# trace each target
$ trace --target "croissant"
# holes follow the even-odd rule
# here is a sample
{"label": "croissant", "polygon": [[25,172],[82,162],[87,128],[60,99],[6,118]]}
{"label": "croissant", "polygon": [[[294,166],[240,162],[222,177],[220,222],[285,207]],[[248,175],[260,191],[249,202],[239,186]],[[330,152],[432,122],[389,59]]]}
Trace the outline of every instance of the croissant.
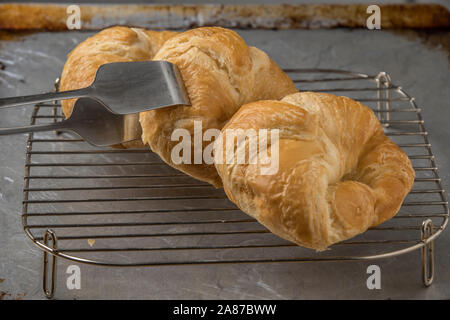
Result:
{"label": "croissant", "polygon": [[[151,31],[139,28],[131,28],[118,26],[105,29],[82,42],[74,49],[70,53],[63,69],[60,82],[60,90],[62,91],[78,89],[89,86],[93,81],[97,70],[103,64],[114,62],[125,62],[151,60],[166,40],[177,34],[176,32],[166,31],[159,32]],[[62,109],[66,117],[69,117],[75,104],[76,99],[62,100]],[[144,147],[141,141],[123,143],[118,147]]]}
{"label": "croissant", "polygon": [[[249,47],[237,33],[231,30],[217,27],[205,27],[186,31],[167,40],[154,57],[154,60],[165,60],[177,65],[184,81],[192,106],[178,106],[144,112],[140,114],[140,121],[143,132],[142,138],[144,143],[148,143],[153,151],[157,153],[168,164],[200,180],[206,181],[219,188],[222,183],[214,166],[212,156],[209,163],[203,155],[208,152],[208,147],[212,145],[213,135],[204,139],[207,131],[216,128],[218,136],[219,131],[242,104],[263,99],[280,99],[286,95],[297,91],[296,87],[287,75],[262,51],[254,47]],[[186,161],[174,161],[173,156],[174,147],[180,143],[178,139],[173,139],[172,135],[177,129],[186,131],[193,139],[196,133],[195,121],[201,124],[199,144],[191,144],[190,157],[186,155]],[[195,159],[196,154],[200,154],[200,159]]]}
{"label": "croissant", "polygon": [[[323,250],[332,244],[352,237],[393,217],[399,209],[404,198],[413,186],[414,171],[407,155],[384,134],[382,127],[371,109],[351,99],[323,93],[302,92],[286,96],[280,101],[260,101],[247,104],[241,107],[224,127],[214,146],[216,168],[222,179],[226,195],[245,212],[256,219],[274,233],[283,238],[309,248]],[[240,163],[227,159],[226,149],[228,133],[232,129],[253,130],[261,137],[260,129],[278,129],[278,139],[271,139],[255,152],[269,154],[275,160],[274,150],[279,153],[278,169],[266,175],[261,169],[266,165],[259,161]],[[242,150],[249,152],[250,139],[228,141],[233,151]]]}

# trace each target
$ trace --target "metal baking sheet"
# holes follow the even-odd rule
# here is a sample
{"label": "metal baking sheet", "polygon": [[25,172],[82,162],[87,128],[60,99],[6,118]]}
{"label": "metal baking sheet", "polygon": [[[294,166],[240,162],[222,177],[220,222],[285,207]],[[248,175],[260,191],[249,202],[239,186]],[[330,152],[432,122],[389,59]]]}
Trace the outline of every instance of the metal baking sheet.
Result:
{"label": "metal baking sheet", "polygon": [[[154,298],[159,299],[194,298],[273,298],[277,299],[324,298],[448,298],[450,294],[449,256],[445,251],[450,239],[447,231],[436,241],[436,281],[430,289],[422,287],[419,251],[392,259],[376,261],[382,271],[382,290],[367,290],[367,267],[375,262],[282,264],[262,265],[207,266],[117,269],[81,265],[82,290],[68,290],[65,285],[65,269],[74,262],[59,260],[57,298]],[[326,30],[237,30],[248,43],[264,50],[283,68],[301,67],[347,69],[373,74],[385,70],[413,96],[421,107],[445,188],[449,189],[450,166],[449,135],[448,126],[450,93],[447,89],[450,78],[448,67],[448,51],[431,39],[448,39],[448,32],[433,34],[411,33],[401,34],[381,31],[337,29],[332,31]],[[43,299],[41,288],[41,253],[23,233],[20,218],[22,196],[24,156],[26,135],[0,138],[0,205],[0,237],[2,245],[0,252],[0,290],[3,298],[22,299]],[[0,96],[8,96],[50,91],[63,66],[66,54],[80,41],[89,36],[93,32],[75,31],[71,32],[43,32],[27,34],[2,34],[3,40],[0,44],[0,61],[3,66],[0,72]],[[0,123],[1,127],[28,122],[31,108],[1,110]]]}

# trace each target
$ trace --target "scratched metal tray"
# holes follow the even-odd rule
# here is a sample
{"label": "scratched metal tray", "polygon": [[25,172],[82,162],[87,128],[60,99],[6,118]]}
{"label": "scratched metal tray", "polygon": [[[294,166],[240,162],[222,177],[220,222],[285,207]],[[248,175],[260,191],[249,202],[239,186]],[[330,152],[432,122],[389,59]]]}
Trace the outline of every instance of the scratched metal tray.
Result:
{"label": "scratched metal tray", "polygon": [[[329,250],[319,253],[297,246],[274,235],[256,221],[239,210],[226,197],[222,189],[216,189],[210,185],[196,180],[168,166],[148,149],[121,150],[93,147],[75,135],[54,133],[30,134],[27,145],[23,199],[23,228],[32,241],[46,253],[79,262],[105,266],[152,266],[210,264],[295,262],[306,261],[337,261],[388,258],[422,248],[423,256],[424,283],[429,286],[433,279],[433,241],[447,225],[449,213],[447,202],[421,114],[413,98],[409,96],[384,73],[373,76],[348,71],[309,69],[285,69],[301,90],[323,91],[351,97],[371,107],[376,113],[385,128],[386,134],[408,154],[416,171],[415,187],[406,198],[398,214],[391,220],[356,237],[332,246]],[[31,124],[46,123],[62,119],[60,104],[36,104],[31,119]]]}

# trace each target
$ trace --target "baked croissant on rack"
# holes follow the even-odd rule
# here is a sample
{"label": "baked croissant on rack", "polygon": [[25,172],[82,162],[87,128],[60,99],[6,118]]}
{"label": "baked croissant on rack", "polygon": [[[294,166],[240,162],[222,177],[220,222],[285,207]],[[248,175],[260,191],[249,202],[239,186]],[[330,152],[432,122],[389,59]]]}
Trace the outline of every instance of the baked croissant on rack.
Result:
{"label": "baked croissant on rack", "polygon": [[[151,60],[166,40],[177,34],[177,32],[165,31],[159,32],[146,30],[139,28],[131,28],[118,26],[105,29],[80,43],[76,48],[71,51],[65,64],[60,81],[60,90],[64,91],[77,89],[89,86],[93,82],[97,70],[101,65],[114,62],[126,62]],[[69,117],[75,104],[76,99],[62,100],[62,109],[66,117]],[[115,147],[144,147],[141,141],[131,141]]]}
{"label": "baked croissant on rack", "polygon": [[[194,140],[194,121],[201,121],[201,136],[209,129],[221,129],[230,118],[242,105],[253,101],[265,99],[280,99],[286,95],[297,91],[296,87],[287,75],[262,51],[254,47],[249,47],[237,33],[231,30],[215,27],[205,27],[187,31],[167,40],[155,56],[153,60],[165,60],[177,65],[183,78],[192,106],[180,106],[149,111],[140,114],[140,120],[143,132],[143,142],[148,143],[153,151],[159,154],[162,159],[172,166],[200,180],[206,181],[219,188],[222,183],[212,162],[207,164],[204,158],[200,159],[201,163],[196,164],[194,144],[192,144],[190,160],[175,164],[172,158],[172,151],[175,145],[179,144],[179,140],[172,141],[171,136],[176,129],[185,129]],[[201,138],[200,158],[205,148],[212,142]]]}
{"label": "baked croissant on rack", "polygon": [[[243,105],[223,129],[215,144],[215,162],[227,196],[245,212],[255,218],[275,234],[305,247],[322,250],[335,243],[352,237],[389,219],[397,213],[404,198],[412,187],[414,180],[414,171],[407,155],[394,143],[387,138],[377,118],[369,108],[351,99],[323,93],[304,92],[288,95],[280,101],[259,101]],[[278,129],[279,140],[272,140],[258,149],[257,153],[279,151],[278,169],[269,174],[262,174],[262,162],[242,164],[225,159],[227,138],[226,132],[231,129],[254,129],[256,133],[261,129]],[[231,141],[232,150],[249,150],[250,139],[241,139],[236,142]],[[271,149],[271,143],[278,143],[277,148]]]}

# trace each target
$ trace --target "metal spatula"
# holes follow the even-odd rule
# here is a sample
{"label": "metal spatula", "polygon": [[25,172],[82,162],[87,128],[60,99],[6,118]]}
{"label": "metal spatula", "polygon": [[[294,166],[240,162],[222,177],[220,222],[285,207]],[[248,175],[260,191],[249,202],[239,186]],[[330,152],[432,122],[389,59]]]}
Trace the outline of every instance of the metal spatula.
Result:
{"label": "metal spatula", "polygon": [[121,115],[112,113],[101,103],[95,100],[88,98],[79,98],[76,102],[71,115],[68,119],[49,124],[35,125],[11,128],[4,128],[0,129],[0,135],[4,135],[33,132],[57,130],[62,131],[73,131],[90,143],[97,146],[108,146],[134,140],[140,139],[142,134],[138,119],[139,114],[135,114]]}
{"label": "metal spatula", "polygon": [[86,97],[94,98],[100,101],[109,109],[113,112],[119,114],[126,114],[135,113],[158,108],[176,105],[190,105],[189,99],[182,79],[177,67],[175,65],[165,61],[144,61],[140,62],[127,62],[111,63],[100,66],[96,74],[94,82],[88,87],[81,89],[68,91],[48,93],[28,96],[4,98],[0,99],[0,108],[3,108],[47,101]]}

